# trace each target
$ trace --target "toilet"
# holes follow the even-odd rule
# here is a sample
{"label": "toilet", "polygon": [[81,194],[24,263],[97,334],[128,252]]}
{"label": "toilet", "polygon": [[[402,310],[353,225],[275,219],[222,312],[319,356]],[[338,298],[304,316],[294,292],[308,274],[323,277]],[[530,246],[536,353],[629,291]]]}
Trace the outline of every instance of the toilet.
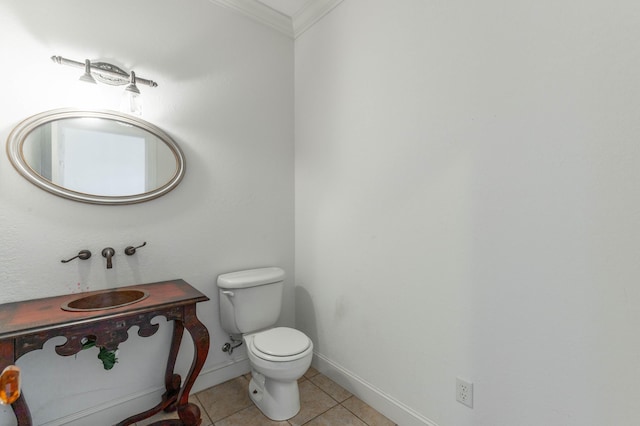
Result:
{"label": "toilet", "polygon": [[274,327],[280,315],[285,273],[283,269],[276,267],[269,267],[229,273],[217,276],[217,285],[219,292],[220,316],[222,328],[236,340],[241,336],[246,345],[252,376],[249,386],[249,396],[256,406],[270,419],[278,421],[290,419],[296,415],[300,409],[298,381],[310,366],[313,352],[313,343],[303,332],[287,327]]}

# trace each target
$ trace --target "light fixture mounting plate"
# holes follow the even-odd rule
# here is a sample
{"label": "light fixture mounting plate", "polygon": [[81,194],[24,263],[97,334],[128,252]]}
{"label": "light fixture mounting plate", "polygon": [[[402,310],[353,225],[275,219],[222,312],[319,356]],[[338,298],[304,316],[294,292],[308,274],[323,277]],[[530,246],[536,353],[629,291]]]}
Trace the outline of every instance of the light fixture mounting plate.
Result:
{"label": "light fixture mounting plate", "polygon": [[[102,83],[116,86],[120,85],[124,85],[129,83],[129,74],[125,71],[115,65],[103,62],[92,62],[91,65],[94,70],[92,74],[96,80]],[[100,69],[108,71],[112,73],[121,75],[122,78],[116,76],[112,74],[104,74],[100,73]],[[95,68],[99,68],[97,70]]]}

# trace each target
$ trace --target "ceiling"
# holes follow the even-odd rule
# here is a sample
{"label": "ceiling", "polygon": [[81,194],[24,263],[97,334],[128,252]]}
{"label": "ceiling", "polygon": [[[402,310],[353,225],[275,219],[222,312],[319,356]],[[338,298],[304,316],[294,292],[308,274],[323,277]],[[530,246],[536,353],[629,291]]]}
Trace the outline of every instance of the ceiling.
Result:
{"label": "ceiling", "polygon": [[313,25],[340,3],[343,0],[210,0],[214,3],[232,9],[279,31],[292,38],[296,38]]}

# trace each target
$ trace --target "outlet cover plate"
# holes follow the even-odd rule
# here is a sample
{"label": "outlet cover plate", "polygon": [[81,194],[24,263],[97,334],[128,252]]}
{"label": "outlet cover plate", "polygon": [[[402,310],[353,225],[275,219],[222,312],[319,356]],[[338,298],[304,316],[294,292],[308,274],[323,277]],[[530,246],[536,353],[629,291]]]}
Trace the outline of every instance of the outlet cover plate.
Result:
{"label": "outlet cover plate", "polygon": [[470,408],[473,408],[473,383],[460,378],[456,378],[456,400],[462,404]]}

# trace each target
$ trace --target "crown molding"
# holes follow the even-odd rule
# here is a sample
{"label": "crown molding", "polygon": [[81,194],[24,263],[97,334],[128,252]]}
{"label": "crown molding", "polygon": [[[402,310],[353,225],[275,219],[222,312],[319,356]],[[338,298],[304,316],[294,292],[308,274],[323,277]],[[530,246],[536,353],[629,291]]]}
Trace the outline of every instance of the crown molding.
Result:
{"label": "crown molding", "polygon": [[307,3],[305,7],[299,11],[292,17],[293,35],[296,38],[303,33],[321,19],[344,0],[314,0]]}
{"label": "crown molding", "polygon": [[289,37],[294,38],[292,20],[287,16],[278,12],[271,8],[255,0],[210,0],[215,4],[234,10],[245,15],[252,19],[277,30]]}
{"label": "crown molding", "polygon": [[291,38],[296,38],[312,26],[344,0],[316,0],[308,2],[305,7],[298,12],[293,17],[289,17],[275,10],[256,0],[209,0],[214,4],[231,9],[272,28],[282,33]]}

